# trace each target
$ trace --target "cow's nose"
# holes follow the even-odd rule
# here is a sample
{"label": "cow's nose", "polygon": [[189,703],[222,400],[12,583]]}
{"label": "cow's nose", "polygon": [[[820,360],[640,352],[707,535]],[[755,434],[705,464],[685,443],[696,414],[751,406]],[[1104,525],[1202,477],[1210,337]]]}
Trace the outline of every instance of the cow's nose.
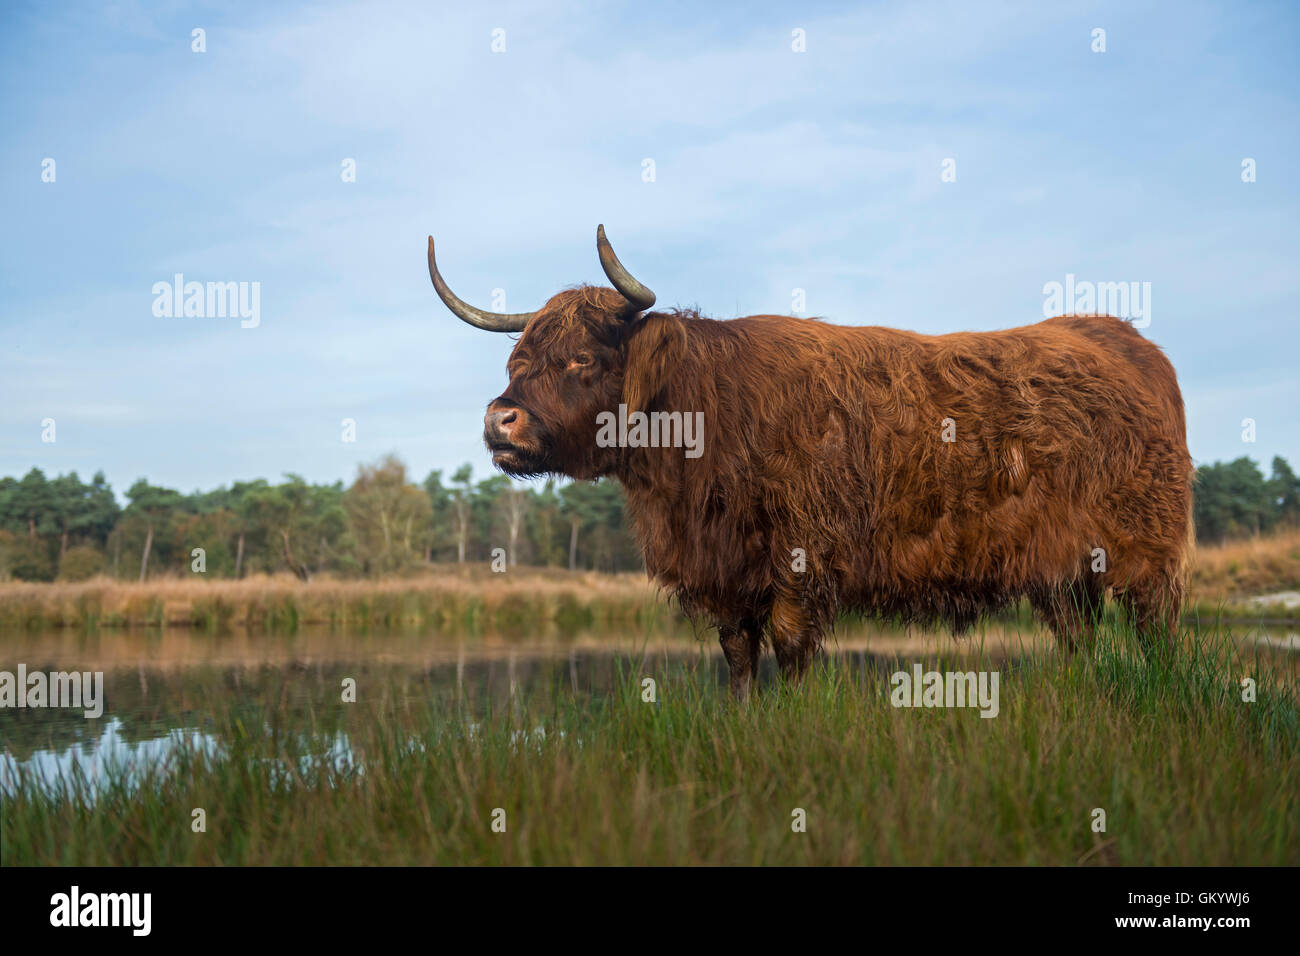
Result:
{"label": "cow's nose", "polygon": [[489,410],[485,416],[485,432],[489,438],[509,440],[511,432],[518,420],[517,409],[507,409]]}

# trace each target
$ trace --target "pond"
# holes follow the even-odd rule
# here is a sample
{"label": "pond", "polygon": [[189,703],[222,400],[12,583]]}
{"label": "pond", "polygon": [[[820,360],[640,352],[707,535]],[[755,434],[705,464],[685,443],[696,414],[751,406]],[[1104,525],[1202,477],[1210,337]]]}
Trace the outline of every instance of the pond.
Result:
{"label": "pond", "polygon": [[[217,635],[183,628],[88,632],[58,631],[0,633],[0,671],[102,673],[102,714],[88,718],[80,707],[0,708],[0,793],[10,793],[21,775],[51,786],[81,778],[92,792],[121,768],[128,783],[150,768],[163,767],[177,748],[211,754],[223,751],[233,731],[276,735],[281,725],[313,728],[311,739],[299,744],[316,758],[352,766],[351,729],[383,707],[386,713],[427,713],[429,705],[454,705],[452,713],[465,722],[526,700],[589,700],[618,692],[636,692],[646,677],[663,684],[684,675],[726,687],[727,669],[712,636],[575,633],[559,640],[495,635],[455,636],[415,631],[347,633],[319,629],[284,635],[238,631]],[[842,631],[826,645],[827,657],[839,660],[848,679],[884,687],[900,663],[985,659],[998,668],[1012,667],[1021,655],[1052,650],[1050,637],[1032,625],[990,624],[960,642],[942,634],[860,625]],[[1300,647],[1300,639],[1285,630],[1255,628],[1250,639],[1271,647]],[[776,679],[775,661],[765,652],[760,684]]]}

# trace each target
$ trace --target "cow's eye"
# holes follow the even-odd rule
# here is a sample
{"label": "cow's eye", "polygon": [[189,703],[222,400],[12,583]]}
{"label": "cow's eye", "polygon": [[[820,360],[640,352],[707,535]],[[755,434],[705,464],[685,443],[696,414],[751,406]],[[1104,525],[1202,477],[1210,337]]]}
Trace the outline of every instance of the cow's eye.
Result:
{"label": "cow's eye", "polygon": [[582,367],[590,365],[592,361],[592,356],[588,353],[584,352],[580,352],[570,361],[570,367]]}

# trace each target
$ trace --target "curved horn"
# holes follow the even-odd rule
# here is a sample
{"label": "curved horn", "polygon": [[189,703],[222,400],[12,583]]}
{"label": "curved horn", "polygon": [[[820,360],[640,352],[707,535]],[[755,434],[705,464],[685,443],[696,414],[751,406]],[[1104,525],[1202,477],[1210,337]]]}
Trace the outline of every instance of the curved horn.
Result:
{"label": "curved horn", "polygon": [[449,309],[459,318],[472,326],[489,331],[500,332],[521,332],[536,312],[508,314],[488,312],[469,305],[457,297],[449,288],[441,276],[436,266],[433,237],[429,235],[428,250],[428,264],[430,276],[436,292]]}
{"label": "curved horn", "polygon": [[615,254],[605,234],[603,223],[597,229],[597,241],[598,253],[603,270],[614,287],[640,312],[649,309],[656,301],[655,293],[637,280],[624,268]]}

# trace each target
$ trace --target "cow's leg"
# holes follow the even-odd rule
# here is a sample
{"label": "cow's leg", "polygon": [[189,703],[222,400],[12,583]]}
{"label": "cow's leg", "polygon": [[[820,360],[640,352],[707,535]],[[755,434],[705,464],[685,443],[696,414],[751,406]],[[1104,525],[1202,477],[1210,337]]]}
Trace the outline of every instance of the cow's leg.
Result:
{"label": "cow's leg", "polygon": [[816,653],[820,642],[820,630],[796,602],[788,598],[778,597],[773,604],[771,613],[770,630],[773,649],[783,677],[790,680],[796,680],[802,676]]}
{"label": "cow's leg", "polygon": [[1046,586],[1030,596],[1030,602],[1045,624],[1051,629],[1058,644],[1064,651],[1071,653],[1081,648],[1088,651],[1093,643],[1096,625],[1104,603],[1104,589],[1099,578],[1090,575],[1068,584]]}
{"label": "cow's leg", "polygon": [[761,650],[761,627],[755,619],[745,619],[737,623],[719,625],[719,640],[730,671],[730,690],[733,697],[742,701],[746,699],[753,685],[757,683],[759,661]]}
{"label": "cow's leg", "polygon": [[1144,652],[1148,657],[1158,651],[1171,650],[1177,638],[1183,592],[1183,587],[1176,574],[1158,575],[1127,583],[1120,594],[1120,601],[1124,606]]}

